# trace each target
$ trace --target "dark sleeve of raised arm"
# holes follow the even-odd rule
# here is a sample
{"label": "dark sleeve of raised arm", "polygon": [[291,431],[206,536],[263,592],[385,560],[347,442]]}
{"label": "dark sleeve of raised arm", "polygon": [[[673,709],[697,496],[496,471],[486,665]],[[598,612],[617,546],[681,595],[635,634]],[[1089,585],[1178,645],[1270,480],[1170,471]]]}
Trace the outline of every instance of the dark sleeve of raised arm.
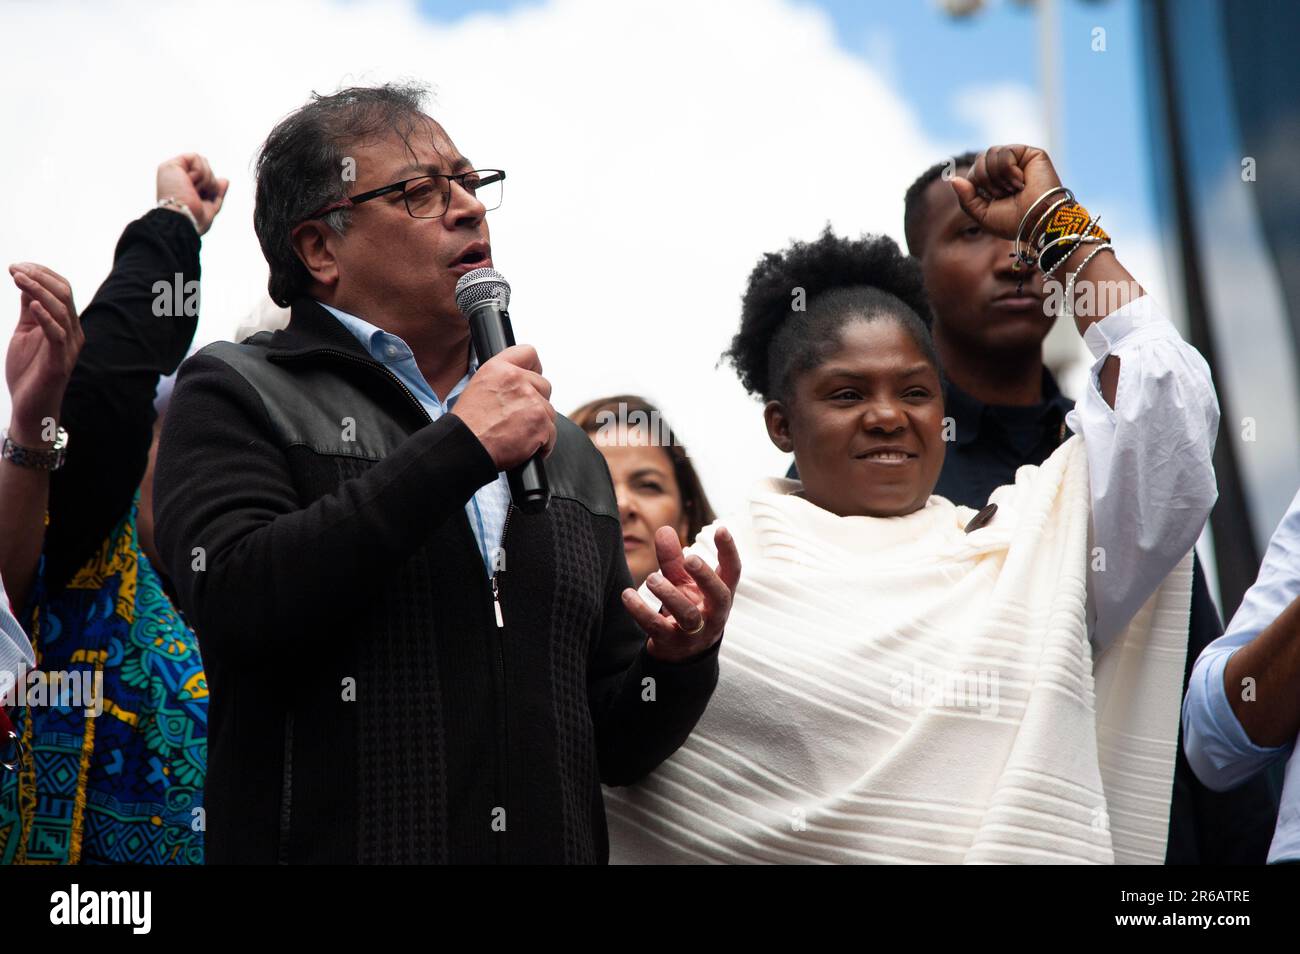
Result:
{"label": "dark sleeve of raised arm", "polygon": [[[80,315],[86,339],[63,400],[60,423],[70,433],[66,464],[52,475],[45,549],[45,586],[52,591],[61,587],[89,559],[127,511],[146,468],[155,419],[154,400],[159,378],[174,372],[188,350],[197,326],[197,314],[184,314],[185,283],[199,281],[199,236],[185,215],[155,209],[126,227],[116,247],[112,272]],[[154,310],[176,311],[171,286],[181,275],[182,313],[158,316]],[[166,308],[154,309],[156,282],[167,283]]]}

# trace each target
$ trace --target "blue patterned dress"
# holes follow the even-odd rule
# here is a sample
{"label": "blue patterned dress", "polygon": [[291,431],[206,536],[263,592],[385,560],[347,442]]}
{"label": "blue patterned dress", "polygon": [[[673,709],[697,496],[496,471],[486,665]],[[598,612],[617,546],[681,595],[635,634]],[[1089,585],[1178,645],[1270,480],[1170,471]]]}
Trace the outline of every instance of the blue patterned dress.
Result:
{"label": "blue patterned dress", "polygon": [[208,690],[196,639],[163,590],[160,579],[139,547],[136,531],[137,499],[94,557],[83,566],[64,590],[50,597],[39,578],[27,629],[33,640],[40,671],[82,673],[102,680],[102,711],[95,715],[83,705],[35,704],[16,710],[14,722],[25,743],[19,770],[0,774],[0,862],[24,864],[190,864],[203,862],[203,785],[205,776]]}

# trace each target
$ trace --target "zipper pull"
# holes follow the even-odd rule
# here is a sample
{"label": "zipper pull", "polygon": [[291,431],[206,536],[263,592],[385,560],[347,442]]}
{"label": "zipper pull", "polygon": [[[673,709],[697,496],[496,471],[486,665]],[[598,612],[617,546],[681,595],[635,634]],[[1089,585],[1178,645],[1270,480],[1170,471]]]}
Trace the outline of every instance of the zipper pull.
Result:
{"label": "zipper pull", "polygon": [[494,608],[496,625],[499,629],[504,627],[502,610],[499,598],[498,583],[497,576],[493,574],[491,581]]}

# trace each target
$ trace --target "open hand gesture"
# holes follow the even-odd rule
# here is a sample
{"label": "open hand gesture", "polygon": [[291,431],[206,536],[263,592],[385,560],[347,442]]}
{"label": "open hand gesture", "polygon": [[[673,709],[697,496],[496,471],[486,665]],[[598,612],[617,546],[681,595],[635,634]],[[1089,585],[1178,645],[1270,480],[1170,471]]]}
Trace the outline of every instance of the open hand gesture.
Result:
{"label": "open hand gesture", "polygon": [[45,435],[45,418],[57,421],[65,391],[84,341],[84,337],[69,283],[61,276],[46,267],[31,263],[19,263],[8,267],[11,277],[21,293],[19,321],[8,346],[5,370],[12,406],[11,438],[18,444],[31,447],[52,444],[53,434]]}
{"label": "open hand gesture", "polygon": [[697,556],[684,557],[676,532],[670,527],[661,527],[655,534],[656,553],[661,570],[651,574],[647,581],[648,588],[663,604],[659,613],[653,612],[631,587],[623,591],[623,601],[629,612],[649,637],[646,650],[655,658],[666,661],[682,661],[706,651],[721,639],[740,577],[740,559],[734,540],[725,528],[719,527],[714,538],[720,560],[716,572]]}

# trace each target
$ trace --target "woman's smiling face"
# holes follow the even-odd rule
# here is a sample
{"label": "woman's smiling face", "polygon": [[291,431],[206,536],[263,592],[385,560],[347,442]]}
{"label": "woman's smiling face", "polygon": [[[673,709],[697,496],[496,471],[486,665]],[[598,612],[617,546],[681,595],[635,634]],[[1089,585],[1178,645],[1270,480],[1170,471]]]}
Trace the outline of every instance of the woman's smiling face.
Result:
{"label": "woman's smiling face", "polygon": [[790,383],[790,403],[769,402],[764,411],[770,437],[781,450],[794,453],[805,499],[839,516],[899,516],[921,509],[937,483],[944,459],[942,390],[938,371],[908,331],[888,315],[870,320],[852,320],[841,327],[839,348],[817,366],[797,374]]}

